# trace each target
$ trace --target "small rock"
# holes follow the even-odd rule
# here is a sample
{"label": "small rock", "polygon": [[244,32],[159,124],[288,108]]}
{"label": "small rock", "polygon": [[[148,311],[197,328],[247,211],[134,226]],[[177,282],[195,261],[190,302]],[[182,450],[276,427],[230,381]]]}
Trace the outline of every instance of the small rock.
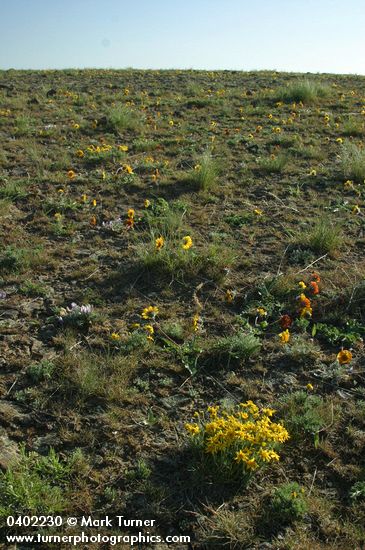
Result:
{"label": "small rock", "polygon": [[50,447],[54,447],[58,444],[59,440],[59,439],[56,434],[51,433],[44,436],[38,437],[33,443],[33,449],[40,453],[46,451],[48,451]]}
{"label": "small rock", "polygon": [[17,407],[11,402],[6,400],[0,400],[0,423],[6,426],[14,424],[20,424],[24,425],[30,423],[30,418],[26,415],[19,411]]}
{"label": "small rock", "polygon": [[8,469],[11,465],[16,463],[19,459],[19,451],[18,446],[15,442],[10,440],[6,434],[5,430],[0,430],[0,469],[4,470]]}

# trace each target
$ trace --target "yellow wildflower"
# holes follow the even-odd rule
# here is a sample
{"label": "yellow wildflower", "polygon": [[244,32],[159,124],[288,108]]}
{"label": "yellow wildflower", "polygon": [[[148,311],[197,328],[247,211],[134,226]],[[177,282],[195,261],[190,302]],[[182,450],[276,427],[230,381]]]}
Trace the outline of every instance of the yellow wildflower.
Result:
{"label": "yellow wildflower", "polygon": [[337,360],[339,363],[341,365],[350,363],[352,359],[352,355],[351,351],[347,350],[341,350],[337,355]]}
{"label": "yellow wildflower", "polygon": [[148,319],[155,318],[159,311],[159,309],[155,306],[149,306],[145,308],[144,308],[141,315],[143,319]]}
{"label": "yellow wildflower", "polygon": [[126,173],[130,174],[134,174],[132,167],[130,165],[126,164],[127,165],[123,165],[123,169]]}
{"label": "yellow wildflower", "polygon": [[121,338],[120,334],[115,332],[111,333],[111,339],[115,341],[119,341]]}
{"label": "yellow wildflower", "polygon": [[184,237],[183,238],[183,242],[182,247],[184,250],[188,250],[189,249],[193,246],[193,242],[191,237],[190,236],[186,236]]}
{"label": "yellow wildflower", "polygon": [[161,236],[157,238],[156,237],[155,243],[155,247],[158,251],[159,250],[164,246],[164,242],[165,242],[163,237]]}
{"label": "yellow wildflower", "polygon": [[200,429],[198,425],[194,424],[187,423],[185,424],[185,428],[192,436],[196,435],[200,433]]}
{"label": "yellow wildflower", "polygon": [[145,199],[144,203],[144,207],[147,208],[150,206],[150,201],[147,199]]}
{"label": "yellow wildflower", "polygon": [[68,178],[71,180],[72,180],[76,177],[76,173],[72,170],[69,170],[67,173]]}
{"label": "yellow wildflower", "polygon": [[194,332],[197,332],[199,330],[201,323],[201,319],[199,315],[200,314],[195,314],[193,317],[192,323]]}
{"label": "yellow wildflower", "polygon": [[290,333],[288,329],[286,329],[286,330],[280,333],[279,336],[281,343],[285,344],[289,342],[290,337]]}

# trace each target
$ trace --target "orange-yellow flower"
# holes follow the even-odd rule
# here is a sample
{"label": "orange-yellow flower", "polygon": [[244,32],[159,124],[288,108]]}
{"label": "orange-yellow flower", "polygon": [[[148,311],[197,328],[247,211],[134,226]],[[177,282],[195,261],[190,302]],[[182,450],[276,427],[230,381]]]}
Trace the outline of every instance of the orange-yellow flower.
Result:
{"label": "orange-yellow flower", "polygon": [[134,219],[132,218],[127,218],[124,223],[127,227],[127,229],[133,229],[134,225]]}
{"label": "orange-yellow flower", "polygon": [[319,293],[319,289],[318,285],[316,281],[311,281],[309,284],[310,289],[313,295],[315,295]]}
{"label": "orange-yellow flower", "polygon": [[76,173],[72,170],[69,170],[67,173],[68,178],[71,180],[72,180],[76,177]]}
{"label": "orange-yellow flower", "polygon": [[134,174],[132,167],[129,165],[127,164],[123,166],[123,170],[129,174]]}
{"label": "orange-yellow flower", "polygon": [[281,341],[281,343],[285,344],[289,342],[290,337],[290,333],[288,329],[285,330],[279,334],[279,337]]}
{"label": "orange-yellow flower", "polygon": [[351,351],[347,350],[341,350],[337,355],[337,360],[339,363],[341,365],[350,363],[352,359],[352,355]]}
{"label": "orange-yellow flower", "polygon": [[158,251],[159,250],[164,246],[164,238],[161,236],[155,240],[155,247]]}

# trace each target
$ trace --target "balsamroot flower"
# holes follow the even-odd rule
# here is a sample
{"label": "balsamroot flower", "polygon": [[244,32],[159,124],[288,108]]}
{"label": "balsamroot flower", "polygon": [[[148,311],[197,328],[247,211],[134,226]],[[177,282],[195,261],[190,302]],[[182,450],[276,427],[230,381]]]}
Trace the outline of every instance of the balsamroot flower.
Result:
{"label": "balsamroot flower", "polygon": [[184,237],[183,238],[183,242],[182,247],[184,250],[188,250],[189,249],[193,246],[193,242],[191,237],[190,236],[186,236]]}
{"label": "balsamroot flower", "polygon": [[157,238],[156,238],[155,242],[155,246],[156,250],[161,250],[164,245],[165,242],[163,237],[161,236]]}

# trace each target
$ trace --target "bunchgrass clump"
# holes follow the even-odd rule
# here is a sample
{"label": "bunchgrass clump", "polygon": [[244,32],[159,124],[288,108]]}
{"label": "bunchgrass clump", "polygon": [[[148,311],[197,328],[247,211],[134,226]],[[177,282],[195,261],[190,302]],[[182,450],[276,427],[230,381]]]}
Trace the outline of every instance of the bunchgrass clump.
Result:
{"label": "bunchgrass clump", "polygon": [[344,121],[342,129],[342,133],[344,136],[357,137],[362,136],[364,133],[364,123],[358,118],[352,117],[354,116],[349,116],[345,122]]}
{"label": "bunchgrass clump", "polygon": [[305,104],[313,103],[320,99],[328,96],[330,92],[330,88],[327,85],[309,79],[299,80],[279,89],[276,95],[276,101],[283,101],[286,103],[297,102],[301,102]]}
{"label": "bunchgrass clump", "polygon": [[259,159],[258,162],[259,171],[265,173],[281,173],[284,169],[288,162],[288,157],[285,155],[277,155],[279,156],[274,156],[266,158]]}
{"label": "bunchgrass clump", "polygon": [[316,222],[313,226],[294,237],[292,245],[292,251],[298,250],[294,247],[299,247],[302,253],[309,251],[319,256],[327,254],[330,256],[334,256],[342,247],[344,243],[344,240],[342,228],[338,225],[333,223],[327,218],[323,218]]}
{"label": "bunchgrass clump", "polygon": [[108,112],[106,117],[107,119],[107,125],[112,131],[119,132],[125,130],[139,131],[142,127],[143,123],[142,115],[131,108],[126,106],[119,106],[117,107],[111,107]]}
{"label": "bunchgrass clump", "polygon": [[357,182],[362,183],[365,178],[365,149],[358,146],[354,143],[347,142],[343,144],[341,154],[341,161],[343,173],[344,177],[355,180]]}
{"label": "bunchgrass clump", "polygon": [[222,409],[218,406],[211,406],[203,413],[198,412],[193,422],[185,424],[185,428],[190,435],[190,442],[194,450],[202,460],[206,459],[206,465],[213,467],[221,479],[233,481],[246,482],[261,468],[280,459],[278,452],[281,445],[289,439],[289,435],[283,424],[274,422],[270,419],[276,411],[268,408],[260,408],[250,400],[245,403],[241,403],[232,409]]}
{"label": "bunchgrass clump", "polygon": [[210,151],[205,151],[201,156],[197,158],[196,164],[189,177],[189,179],[193,182],[197,189],[204,191],[211,191],[215,186],[220,172],[219,165],[216,159],[213,158]]}

